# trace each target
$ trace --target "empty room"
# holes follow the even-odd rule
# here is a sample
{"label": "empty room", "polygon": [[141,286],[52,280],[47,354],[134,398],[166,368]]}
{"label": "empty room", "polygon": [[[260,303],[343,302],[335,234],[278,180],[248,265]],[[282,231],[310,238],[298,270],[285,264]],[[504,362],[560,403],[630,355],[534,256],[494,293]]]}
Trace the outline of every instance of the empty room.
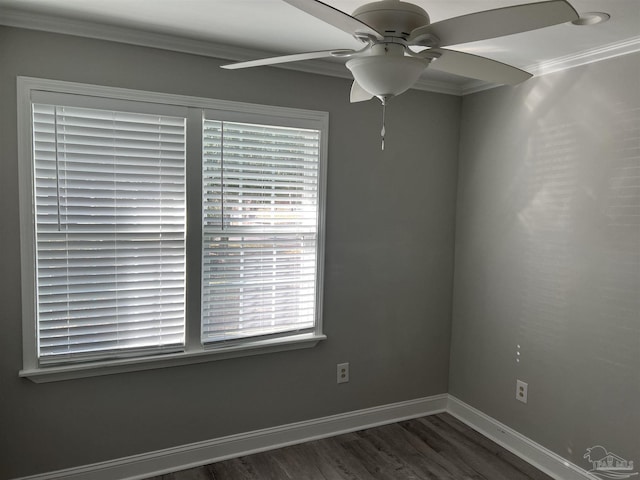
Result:
{"label": "empty room", "polygon": [[640,478],[640,3],[636,0],[380,0],[158,0],[0,0],[0,344],[0,480],[367,480],[581,480]]}

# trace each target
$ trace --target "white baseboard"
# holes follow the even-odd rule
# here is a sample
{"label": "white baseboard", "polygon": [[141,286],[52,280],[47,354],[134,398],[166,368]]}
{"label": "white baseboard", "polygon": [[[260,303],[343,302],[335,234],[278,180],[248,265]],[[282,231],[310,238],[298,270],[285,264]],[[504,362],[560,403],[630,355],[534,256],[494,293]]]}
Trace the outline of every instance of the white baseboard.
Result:
{"label": "white baseboard", "polygon": [[94,464],[26,477],[17,480],[137,480],[251,454],[405,420],[446,412],[457,418],[486,437],[495,442],[553,478],[559,480],[601,480],[595,476],[491,417],[451,395],[442,394],[433,396],[376,407],[219,438]]}
{"label": "white baseboard", "polygon": [[227,459],[324,438],[413,418],[446,412],[449,395],[445,394],[433,396],[376,407],[270,428],[215,439],[99,463],[26,477],[17,480],[114,480],[118,479],[135,480],[207,464]]}
{"label": "white baseboard", "polygon": [[559,480],[602,480],[525,436],[453,396],[449,395],[447,407],[447,412],[483,435],[516,455],[553,478]]}

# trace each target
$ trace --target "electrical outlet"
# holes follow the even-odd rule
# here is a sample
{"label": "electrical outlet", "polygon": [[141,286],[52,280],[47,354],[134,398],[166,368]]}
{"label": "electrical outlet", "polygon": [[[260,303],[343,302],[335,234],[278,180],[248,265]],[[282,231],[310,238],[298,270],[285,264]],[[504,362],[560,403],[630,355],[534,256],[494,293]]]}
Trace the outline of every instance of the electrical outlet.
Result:
{"label": "electrical outlet", "polygon": [[516,387],[516,399],[526,404],[527,402],[528,384],[520,380],[517,380]]}
{"label": "electrical outlet", "polygon": [[337,364],[337,382],[338,384],[342,383],[346,383],[349,382],[349,362],[345,363]]}

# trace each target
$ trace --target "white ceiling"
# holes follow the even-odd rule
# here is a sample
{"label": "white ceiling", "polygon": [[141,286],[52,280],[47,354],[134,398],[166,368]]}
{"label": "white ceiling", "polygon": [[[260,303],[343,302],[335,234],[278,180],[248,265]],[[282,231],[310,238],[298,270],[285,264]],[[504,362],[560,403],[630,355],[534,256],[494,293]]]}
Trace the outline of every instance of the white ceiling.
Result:
{"label": "white ceiling", "polygon": [[[345,33],[279,0],[0,0],[0,24],[35,27],[91,36],[91,28],[77,29],[80,24],[122,27],[137,32],[148,32],[197,41],[199,45],[209,42],[218,46],[231,46],[226,57],[239,60],[258,58],[265,54],[274,55],[338,48],[358,48],[362,45]],[[640,50],[640,0],[569,0],[578,12],[605,12],[611,15],[611,21],[599,25],[582,27],[566,24],[511,36],[456,46],[455,49],[482,55],[538,73],[549,70],[546,66],[562,63],[576,64],[617,54]],[[532,0],[412,0],[428,12],[432,22],[483,10],[530,2]],[[451,84],[459,88],[468,83],[468,79],[427,70],[422,79],[432,84]],[[350,14],[366,0],[324,0],[329,4]],[[318,71],[325,65],[328,73],[341,75],[342,67],[322,61],[314,61]],[[126,30],[117,28],[120,35]],[[286,67],[299,67],[292,64]]]}

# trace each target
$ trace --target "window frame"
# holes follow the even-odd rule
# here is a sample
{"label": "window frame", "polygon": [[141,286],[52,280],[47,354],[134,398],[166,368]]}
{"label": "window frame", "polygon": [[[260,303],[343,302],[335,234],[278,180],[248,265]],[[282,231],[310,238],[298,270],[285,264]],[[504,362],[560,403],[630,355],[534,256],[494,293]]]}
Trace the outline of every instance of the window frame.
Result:
{"label": "window frame", "polygon": [[[18,155],[22,306],[23,367],[18,374],[37,383],[205,362],[236,357],[313,347],[326,338],[322,328],[324,273],[326,187],[328,138],[328,113],[317,111],[254,104],[162,93],[19,76],[17,82]],[[103,108],[110,109],[113,102],[124,101],[154,104],[162,108],[182,109],[186,114],[187,135],[186,154],[186,278],[185,349],[178,352],[45,366],[38,365],[37,355],[37,333],[35,275],[35,235],[33,193],[32,121],[31,108],[40,93],[93,97],[97,104],[104,102]],[[319,172],[318,177],[318,212],[316,324],[312,332],[291,334],[262,338],[253,338],[225,345],[202,344],[200,334],[201,325],[202,185],[202,134],[203,111],[225,121],[241,121],[320,130]]]}

